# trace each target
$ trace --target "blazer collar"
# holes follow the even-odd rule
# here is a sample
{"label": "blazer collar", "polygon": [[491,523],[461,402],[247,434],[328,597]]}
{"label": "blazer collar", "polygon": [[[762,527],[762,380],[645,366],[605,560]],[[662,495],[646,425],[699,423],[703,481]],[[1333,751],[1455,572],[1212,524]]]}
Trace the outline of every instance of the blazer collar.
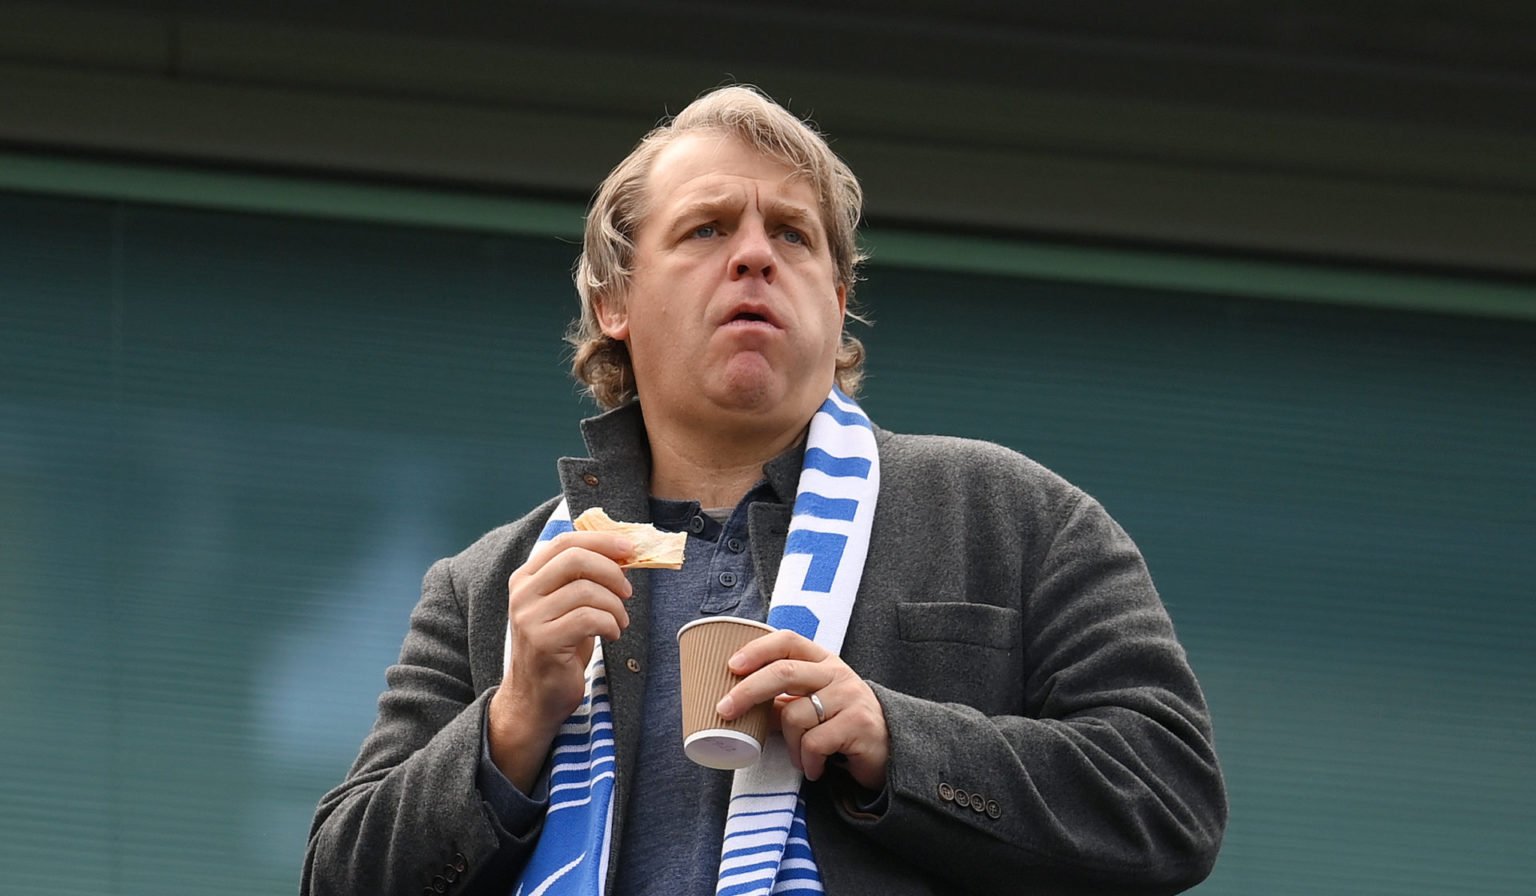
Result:
{"label": "blazer collar", "polygon": [[[643,414],[638,401],[631,401],[617,408],[581,421],[581,431],[590,459],[561,458],[562,483],[573,516],[591,506],[604,506],[613,518],[634,521],[650,520],[646,499],[651,458]],[[764,475],[779,502],[792,505],[796,495],[805,448],[805,437],[804,432],[794,444],[764,465]],[[581,469],[573,484],[565,474],[567,466]],[[601,495],[602,500],[586,503],[572,498],[583,498],[589,493]]]}

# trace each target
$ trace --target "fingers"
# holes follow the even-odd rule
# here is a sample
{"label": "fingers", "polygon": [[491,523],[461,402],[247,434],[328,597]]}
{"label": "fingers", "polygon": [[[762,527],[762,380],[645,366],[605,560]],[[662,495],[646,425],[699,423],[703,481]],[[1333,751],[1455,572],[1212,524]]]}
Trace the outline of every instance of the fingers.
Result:
{"label": "fingers", "polygon": [[825,722],[818,721],[809,699],[799,699],[782,708],[781,724],[792,761],[810,781],[820,780],[830,763],[838,765],[866,790],[877,793],[885,784],[890,752],[889,733],[881,706],[868,684],[856,678],[817,693],[825,706]]}
{"label": "fingers", "polygon": [[562,534],[540,546],[523,566],[513,573],[513,581],[522,576],[546,587],[541,593],[547,593],[560,584],[576,578],[585,578],[604,585],[616,593],[627,595],[631,588],[618,564],[633,558],[634,544],[622,536],[604,532],[572,532]]}
{"label": "fingers", "polygon": [[[732,657],[729,664],[733,672],[746,675],[722,700],[717,710],[726,718],[734,718],[764,700],[772,700],[791,760],[810,780],[819,780],[831,760],[843,765],[859,784],[873,791],[883,788],[889,757],[889,734],[881,706],[871,687],[837,656],[793,632],[779,631],[754,640]],[[810,695],[815,695],[823,710],[819,713]]]}
{"label": "fingers", "polygon": [[621,600],[632,595],[633,587],[618,564],[633,555],[633,546],[627,539],[608,533],[570,532],[556,537],[509,578],[509,598],[514,616],[523,607],[533,605],[539,607],[542,618],[553,618],[578,607],[588,605],[605,605],[610,611],[617,607],[622,616]]}
{"label": "fingers", "polygon": [[[621,593],[615,593],[611,585],[578,578],[558,585],[548,591],[534,584],[514,585],[509,600],[509,618],[515,639],[537,627],[550,627],[549,635],[567,631],[570,637],[601,635],[616,639],[629,624],[628,612],[624,602],[630,595],[627,585]],[[593,615],[594,611],[612,620],[616,628],[611,631],[603,620]],[[569,643],[570,638],[562,638],[562,642]]]}
{"label": "fingers", "polygon": [[794,631],[787,629],[780,629],[761,636],[747,643],[730,659],[729,664],[732,671],[738,674],[745,674],[776,659],[787,658],[818,660],[830,655],[829,651]]}
{"label": "fingers", "polygon": [[725,718],[733,718],[755,705],[781,694],[802,695],[817,691],[830,684],[835,673],[833,667],[820,665],[827,659],[837,659],[830,652],[793,631],[779,630],[753,640],[741,648],[727,663],[732,673],[745,677],[722,700],[718,710]]}
{"label": "fingers", "polygon": [[[850,724],[852,717],[837,718],[838,712],[831,707],[843,705],[830,692],[835,689],[829,688],[826,694],[816,694],[826,707],[825,721],[820,721],[808,696],[796,698],[780,706],[780,726],[793,764],[802,771],[809,780],[818,780],[823,772],[827,757],[844,749],[861,737],[861,733],[856,726]],[[857,699],[857,693],[850,693],[847,699]]]}
{"label": "fingers", "polygon": [[785,741],[792,764],[813,780],[806,768],[806,764],[802,754],[805,747],[803,736],[818,724],[807,698],[785,696],[775,705],[779,712],[778,718],[781,733]]}
{"label": "fingers", "polygon": [[512,650],[503,684],[507,704],[530,708],[541,722],[557,726],[582,699],[584,674],[596,637],[618,639],[630,621],[624,602],[634,590],[618,563],[634,554],[630,540],[611,533],[570,532],[544,543],[508,580],[508,619],[512,637]]}

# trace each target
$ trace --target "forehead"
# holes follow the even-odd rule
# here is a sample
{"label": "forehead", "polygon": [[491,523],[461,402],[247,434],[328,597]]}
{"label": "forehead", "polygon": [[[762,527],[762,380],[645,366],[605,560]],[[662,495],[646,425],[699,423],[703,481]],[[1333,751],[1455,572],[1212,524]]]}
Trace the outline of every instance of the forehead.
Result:
{"label": "forehead", "polygon": [[816,191],[810,180],[785,163],[771,157],[733,136],[700,131],[680,137],[661,151],[653,163],[647,179],[647,195],[652,211],[658,211],[707,199],[714,195],[735,196],[750,188],[750,194],[761,200],[790,201],[814,210],[817,206]]}

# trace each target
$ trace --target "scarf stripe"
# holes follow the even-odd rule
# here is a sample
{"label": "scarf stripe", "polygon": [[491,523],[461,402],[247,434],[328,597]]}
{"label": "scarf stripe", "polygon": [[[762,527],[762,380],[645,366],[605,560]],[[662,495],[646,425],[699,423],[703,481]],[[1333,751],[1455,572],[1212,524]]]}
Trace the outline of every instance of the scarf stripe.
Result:
{"label": "scarf stripe", "polygon": [[[856,403],[835,389],[812,419],[791,521],[766,621],[772,626],[794,630],[835,654],[839,654],[866,557],[879,482],[878,454],[871,423]],[[757,896],[761,894],[823,891],[807,836],[804,801],[798,793],[802,778],[791,763],[781,734],[772,733],[759,763],[736,772],[727,816],[717,896]]]}
{"label": "scarf stripe", "polygon": [[[879,483],[879,464],[872,424],[855,402],[834,388],[811,422],[797,494],[766,622],[775,627],[794,630],[833,653],[839,653],[866,557]],[[586,672],[587,690],[581,706],[562,727],[554,742],[546,819],[537,844],[513,891],[516,896],[595,896],[603,892],[610,856],[615,766],[612,710],[598,638]],[[824,892],[809,842],[801,774],[793,768],[781,734],[771,733],[759,762],[734,774],[721,851],[717,896],[765,896]],[[541,532],[534,551],[572,526],[568,505],[562,500]],[[507,631],[503,664],[510,661],[511,631]]]}

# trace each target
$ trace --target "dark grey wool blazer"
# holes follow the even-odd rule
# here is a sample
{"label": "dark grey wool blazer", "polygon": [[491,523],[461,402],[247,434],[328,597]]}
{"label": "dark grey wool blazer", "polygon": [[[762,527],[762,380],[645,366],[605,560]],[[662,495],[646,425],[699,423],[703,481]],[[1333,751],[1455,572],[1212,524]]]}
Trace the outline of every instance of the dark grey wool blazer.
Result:
{"label": "dark grey wool blazer", "polygon": [[[1173,893],[1201,881],[1212,869],[1228,811],[1204,699],[1137,548],[1097,502],[1028,458],[991,443],[877,431],[882,476],[871,547],[841,655],[872,685],[886,716],[891,738],[887,809],[877,817],[860,813],[851,780],[835,771],[804,788],[813,849],[830,896],[959,893]],[[524,561],[556,502],[552,500],[431,568],[373,727],[344,783],[323,797],[313,823],[301,886],[303,894],[504,893],[539,835],[505,831],[476,789],[486,702],[502,676],[508,576]],[[571,513],[602,505],[616,519],[647,520],[648,457],[641,413],[633,404],[583,423],[591,458],[560,461],[561,481]],[[617,754],[615,848],[620,848],[629,793],[625,785],[635,753],[648,641],[647,579],[635,575],[628,631],[604,647],[614,711]],[[771,593],[791,508],[765,502],[749,511],[753,561],[764,593]],[[779,494],[793,494],[801,465],[798,448],[764,468]]]}

